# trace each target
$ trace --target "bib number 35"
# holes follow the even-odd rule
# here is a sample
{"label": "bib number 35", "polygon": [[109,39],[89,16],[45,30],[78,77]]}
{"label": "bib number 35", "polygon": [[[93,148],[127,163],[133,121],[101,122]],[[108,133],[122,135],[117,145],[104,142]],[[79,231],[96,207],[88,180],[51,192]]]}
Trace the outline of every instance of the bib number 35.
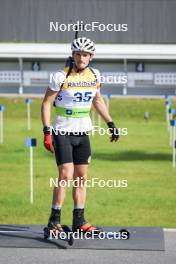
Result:
{"label": "bib number 35", "polygon": [[90,101],[92,96],[91,97],[92,93],[93,92],[87,92],[83,93],[79,92],[76,92],[74,95],[75,99],[72,101],[77,102],[89,102]]}

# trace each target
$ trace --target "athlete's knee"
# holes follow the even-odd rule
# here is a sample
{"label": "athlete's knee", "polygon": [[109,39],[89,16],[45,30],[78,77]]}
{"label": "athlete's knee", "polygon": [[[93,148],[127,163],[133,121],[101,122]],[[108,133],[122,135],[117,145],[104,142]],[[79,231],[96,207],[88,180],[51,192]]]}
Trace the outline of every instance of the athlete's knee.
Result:
{"label": "athlete's knee", "polygon": [[67,182],[72,180],[73,178],[71,173],[67,172],[61,172],[59,175],[59,181],[62,181],[60,180],[65,181]]}
{"label": "athlete's knee", "polygon": [[87,178],[87,174],[83,174],[79,173],[81,174],[74,175],[74,179],[75,179],[78,185],[79,186],[83,187],[85,183]]}
{"label": "athlete's knee", "polygon": [[67,166],[61,165],[63,166],[59,168],[59,181],[62,180],[66,181],[67,182],[73,179],[73,171],[71,166]]}

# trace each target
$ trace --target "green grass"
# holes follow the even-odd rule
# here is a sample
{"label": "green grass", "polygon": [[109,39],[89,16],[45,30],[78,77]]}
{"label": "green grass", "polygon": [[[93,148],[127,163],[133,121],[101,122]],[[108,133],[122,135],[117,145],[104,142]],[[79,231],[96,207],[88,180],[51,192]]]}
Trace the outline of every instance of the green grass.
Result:
{"label": "green grass", "polygon": [[[121,136],[119,143],[110,143],[108,136],[100,136],[96,135],[91,137],[92,152],[92,160],[89,170],[89,179],[94,178],[105,179],[103,180],[113,179],[117,181],[127,180],[128,184],[128,188],[104,188],[96,187],[87,189],[86,217],[91,223],[101,225],[152,226],[175,227],[176,211],[176,197],[175,193],[176,187],[176,171],[172,167],[172,151],[169,145],[169,135],[166,128],[164,99],[112,99],[110,105],[110,111],[113,118],[119,127],[127,127],[128,131],[128,136]],[[43,147],[43,142],[42,125],[40,119],[40,109],[41,99],[34,99],[31,106],[32,118],[32,130],[27,132],[26,107],[24,98],[6,98],[0,97],[0,104],[5,105],[7,110],[4,113],[4,144],[0,146],[0,206],[1,210],[0,219],[0,223],[9,224],[22,224],[47,223],[51,205],[52,195],[52,189],[49,185],[50,177],[57,178],[57,171],[54,156],[48,152]],[[34,150],[34,204],[30,206],[29,199],[29,152],[24,143],[25,137],[37,137],[37,146]],[[73,205],[71,195],[71,188],[68,188],[67,195],[62,211],[62,223],[71,224],[72,210]],[[144,120],[143,115],[145,111],[150,111],[150,117],[149,121]]]}

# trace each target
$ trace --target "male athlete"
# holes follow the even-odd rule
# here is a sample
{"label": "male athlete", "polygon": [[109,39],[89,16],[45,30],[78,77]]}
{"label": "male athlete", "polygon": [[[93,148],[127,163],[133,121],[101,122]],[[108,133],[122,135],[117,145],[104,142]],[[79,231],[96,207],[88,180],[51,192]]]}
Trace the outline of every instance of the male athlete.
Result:
{"label": "male athlete", "polygon": [[[63,180],[68,183],[71,180],[80,179],[80,183],[86,182],[88,166],[91,156],[91,152],[88,132],[93,128],[89,114],[92,103],[96,110],[106,122],[111,134],[111,141],[117,141],[119,137],[118,130],[112,120],[100,92],[100,74],[98,70],[89,67],[89,63],[93,58],[95,49],[93,41],[85,37],[81,37],[74,40],[71,47],[73,64],[69,67],[64,68],[64,71],[60,71],[54,74],[44,97],[42,105],[42,117],[44,137],[44,145],[47,150],[55,153],[56,162],[58,167],[58,186],[53,189],[53,198],[51,214],[48,223],[48,227],[52,230],[62,231],[61,220],[61,210],[66,194],[66,186],[59,184]],[[72,227],[72,231],[77,231],[85,233],[90,232],[99,233],[101,229],[88,223],[85,219],[84,214],[84,210],[86,198],[86,188],[83,183],[73,187],[73,192],[72,192],[74,204]],[[56,114],[53,126],[55,132],[50,135],[50,120],[51,106],[55,105]]]}

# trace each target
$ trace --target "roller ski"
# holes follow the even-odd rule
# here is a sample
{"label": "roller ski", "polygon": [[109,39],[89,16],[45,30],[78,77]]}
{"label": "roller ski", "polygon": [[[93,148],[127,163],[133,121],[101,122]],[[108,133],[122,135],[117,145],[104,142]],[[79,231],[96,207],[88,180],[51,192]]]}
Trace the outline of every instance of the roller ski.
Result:
{"label": "roller ski", "polygon": [[66,225],[60,225],[60,226],[53,223],[50,223],[48,226],[43,229],[44,233],[44,239],[51,239],[49,240],[55,239],[59,239],[68,242],[69,245],[72,246],[74,242],[71,229]]}
{"label": "roller ski", "polygon": [[[113,232],[110,232],[106,231],[99,227],[93,226],[87,222],[86,221],[84,217],[84,209],[74,209],[73,214],[73,220],[72,229],[73,233],[78,231],[79,235],[83,235],[84,237],[99,238],[103,236],[104,239],[115,239],[114,236]],[[117,232],[116,232],[120,238],[118,239],[122,239],[126,240],[130,238],[130,232],[126,229],[121,229]]]}
{"label": "roller ski", "polygon": [[44,239],[58,239],[66,241],[70,246],[73,245],[74,241],[72,234],[72,230],[66,225],[61,225],[60,222],[61,214],[61,210],[57,209],[52,209],[50,217],[48,222],[48,226],[43,229],[44,233]]}

